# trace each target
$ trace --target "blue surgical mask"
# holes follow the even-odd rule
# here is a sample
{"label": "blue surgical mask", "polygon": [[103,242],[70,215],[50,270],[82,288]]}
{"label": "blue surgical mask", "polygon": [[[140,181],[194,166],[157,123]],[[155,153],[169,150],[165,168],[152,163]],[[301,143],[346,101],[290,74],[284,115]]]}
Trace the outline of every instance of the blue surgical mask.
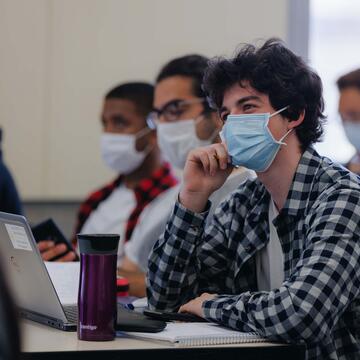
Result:
{"label": "blue surgical mask", "polygon": [[264,172],[269,168],[279,150],[281,145],[287,145],[283,141],[286,136],[290,133],[291,129],[278,141],[274,139],[268,127],[268,122],[271,117],[284,111],[287,107],[285,107],[272,114],[268,113],[242,114],[238,115],[229,115],[223,128],[221,135],[222,139],[226,144],[231,160],[232,165],[237,166],[243,166],[258,172]]}

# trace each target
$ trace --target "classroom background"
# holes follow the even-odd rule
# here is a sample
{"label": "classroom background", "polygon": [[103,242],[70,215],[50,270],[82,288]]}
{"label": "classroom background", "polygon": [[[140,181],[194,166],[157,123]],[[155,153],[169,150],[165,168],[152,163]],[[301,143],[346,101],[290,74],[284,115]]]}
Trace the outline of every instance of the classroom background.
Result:
{"label": "classroom background", "polygon": [[162,65],[170,59],[184,54],[197,53],[211,57],[219,55],[229,56],[240,43],[259,41],[271,37],[280,37],[294,51],[305,58],[323,79],[328,120],[324,142],[316,146],[320,152],[340,162],[345,162],[354,151],[346,139],[337,112],[337,98],[336,79],[342,74],[359,67],[360,49],[356,46],[360,33],[360,4],[355,0],[274,0],[270,1],[218,0],[177,1],[157,0],[31,0],[0,0],[0,125],[3,131],[2,149],[4,158],[15,178],[25,209],[25,214],[33,224],[50,215],[58,222],[69,237],[72,231],[79,202],[93,189],[115,176],[104,165],[100,156],[99,145],[101,128],[99,117],[103,96],[109,88],[126,81],[152,81]]}

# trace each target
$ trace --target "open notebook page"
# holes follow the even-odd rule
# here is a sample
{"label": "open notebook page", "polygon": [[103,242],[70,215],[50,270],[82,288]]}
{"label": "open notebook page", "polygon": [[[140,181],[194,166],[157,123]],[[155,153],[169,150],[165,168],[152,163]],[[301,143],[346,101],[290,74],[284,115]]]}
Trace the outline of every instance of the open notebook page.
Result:
{"label": "open notebook page", "polygon": [[226,344],[248,342],[254,342],[265,341],[267,340],[254,333],[246,333],[233,330],[223,327],[213,323],[191,323],[175,322],[173,323],[168,323],[166,328],[162,332],[156,333],[125,332],[127,335],[149,339],[167,341],[180,346],[188,346],[220,344]]}

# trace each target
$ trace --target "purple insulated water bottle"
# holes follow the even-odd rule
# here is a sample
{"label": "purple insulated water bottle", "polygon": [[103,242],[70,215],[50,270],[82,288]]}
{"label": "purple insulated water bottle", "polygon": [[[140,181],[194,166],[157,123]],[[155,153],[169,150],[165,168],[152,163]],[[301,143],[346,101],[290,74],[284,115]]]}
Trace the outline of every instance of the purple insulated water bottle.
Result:
{"label": "purple insulated water bottle", "polygon": [[117,314],[116,286],[117,254],[119,239],[119,235],[113,234],[77,234],[80,251],[80,278],[78,300],[78,337],[80,340],[97,341],[102,341],[113,340],[115,336],[115,325]]}

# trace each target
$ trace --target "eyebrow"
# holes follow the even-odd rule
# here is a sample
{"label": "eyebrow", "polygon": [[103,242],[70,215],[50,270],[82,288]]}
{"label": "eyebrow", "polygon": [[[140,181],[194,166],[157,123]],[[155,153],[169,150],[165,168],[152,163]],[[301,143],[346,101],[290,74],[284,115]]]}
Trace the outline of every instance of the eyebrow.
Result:
{"label": "eyebrow", "polygon": [[161,111],[168,106],[174,103],[174,104],[185,100],[186,99],[174,99],[172,100],[171,100],[164,104],[161,108],[162,109],[155,108],[154,106],[153,111]]}
{"label": "eyebrow", "polygon": [[[236,101],[236,106],[239,106],[243,104],[248,101],[252,100],[256,100],[260,101],[261,100],[259,96],[254,95],[250,95],[242,98]],[[219,111],[219,113],[223,113],[221,112],[228,110],[226,106],[222,106]]]}
{"label": "eyebrow", "polygon": [[101,118],[101,122],[104,123],[109,119],[111,122],[114,119],[119,120],[125,123],[129,123],[129,120],[122,115],[118,114],[115,114],[111,115],[111,116],[107,118],[103,116]]}

